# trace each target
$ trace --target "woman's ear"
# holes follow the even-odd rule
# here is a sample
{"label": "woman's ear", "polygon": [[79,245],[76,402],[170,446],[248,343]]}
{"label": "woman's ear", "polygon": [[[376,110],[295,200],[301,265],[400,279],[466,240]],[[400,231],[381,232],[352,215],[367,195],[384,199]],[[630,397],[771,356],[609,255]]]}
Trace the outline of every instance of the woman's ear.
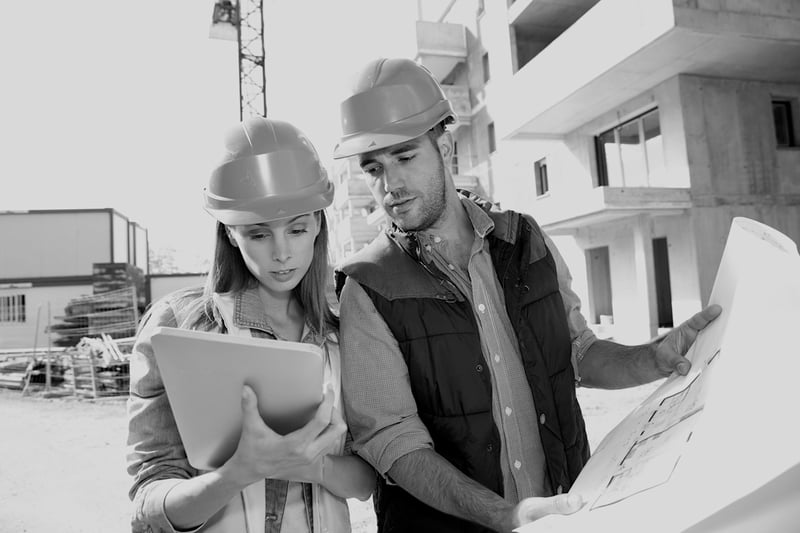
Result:
{"label": "woman's ear", "polygon": [[230,227],[226,225],[225,228],[225,232],[228,239],[230,243],[234,248],[238,248],[238,245],[231,232],[231,231]]}

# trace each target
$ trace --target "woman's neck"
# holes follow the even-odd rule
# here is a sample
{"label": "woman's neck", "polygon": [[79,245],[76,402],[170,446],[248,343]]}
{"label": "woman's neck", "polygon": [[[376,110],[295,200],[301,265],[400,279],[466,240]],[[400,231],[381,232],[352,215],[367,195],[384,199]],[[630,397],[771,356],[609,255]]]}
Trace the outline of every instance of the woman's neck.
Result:
{"label": "woman's neck", "polygon": [[277,336],[283,339],[293,341],[301,341],[304,322],[304,316],[302,307],[299,301],[291,291],[283,293],[277,294],[267,291],[262,285],[259,289],[259,294],[270,325]]}

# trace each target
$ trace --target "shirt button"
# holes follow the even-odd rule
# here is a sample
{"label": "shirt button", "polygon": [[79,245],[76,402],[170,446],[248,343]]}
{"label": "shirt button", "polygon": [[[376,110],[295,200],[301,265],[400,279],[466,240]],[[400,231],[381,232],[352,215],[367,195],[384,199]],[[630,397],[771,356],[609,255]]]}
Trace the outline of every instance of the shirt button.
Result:
{"label": "shirt button", "polygon": [[492,452],[493,450],[493,446],[490,442],[490,444],[488,444],[486,448],[487,452]]}
{"label": "shirt button", "polygon": [[521,468],[522,464],[519,460],[518,460],[514,462],[514,466],[518,471]]}
{"label": "shirt button", "polygon": [[431,248],[432,249],[430,245],[425,245],[425,248],[427,252],[431,252]]}
{"label": "shirt button", "polygon": [[479,363],[476,367],[476,371],[480,373],[483,372],[483,366],[480,364]]}
{"label": "shirt button", "polygon": [[450,264],[447,265],[450,270],[455,270],[455,269],[454,265]]}
{"label": "shirt button", "polygon": [[273,521],[277,520],[277,515],[273,513],[266,513],[265,515],[265,519],[268,521]]}
{"label": "shirt button", "polygon": [[560,494],[559,495],[563,493],[563,488],[560,484],[556,489],[556,494]]}
{"label": "shirt button", "polygon": [[506,407],[505,409],[505,413],[508,417],[509,416],[512,414],[512,409],[510,407]]}
{"label": "shirt button", "polygon": [[478,305],[478,310],[482,313],[484,313],[486,309],[486,306],[482,303]]}
{"label": "shirt button", "polygon": [[436,243],[440,243],[441,242],[441,238],[439,236],[435,236],[434,238],[434,242]]}
{"label": "shirt button", "polygon": [[544,413],[541,413],[539,419],[540,424],[544,425],[546,421],[546,417]]}
{"label": "shirt button", "polygon": [[495,355],[494,357],[494,361],[498,363],[500,362],[500,357],[499,355]]}

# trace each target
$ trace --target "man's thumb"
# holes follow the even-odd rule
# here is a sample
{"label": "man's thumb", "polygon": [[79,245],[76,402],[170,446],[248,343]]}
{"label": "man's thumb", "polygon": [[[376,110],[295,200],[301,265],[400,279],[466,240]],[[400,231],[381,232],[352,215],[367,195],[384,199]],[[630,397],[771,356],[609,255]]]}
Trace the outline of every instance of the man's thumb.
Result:
{"label": "man's thumb", "polygon": [[566,515],[574,513],[581,509],[584,504],[583,498],[578,494],[562,494],[552,498],[551,502],[552,508],[549,514],[559,514]]}

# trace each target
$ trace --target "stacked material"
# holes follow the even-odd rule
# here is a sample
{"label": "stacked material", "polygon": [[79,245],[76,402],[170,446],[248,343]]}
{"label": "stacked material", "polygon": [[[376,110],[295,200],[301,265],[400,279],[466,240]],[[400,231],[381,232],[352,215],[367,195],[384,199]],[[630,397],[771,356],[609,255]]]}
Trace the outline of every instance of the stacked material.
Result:
{"label": "stacked material", "polygon": [[59,321],[49,326],[48,332],[56,334],[53,338],[53,344],[57,346],[76,346],[84,336],[99,337],[106,335],[115,338],[134,336],[139,314],[138,309],[137,291],[135,287],[131,286],[101,294],[76,298],[70,301],[65,308],[65,316],[54,317]]}
{"label": "stacked material", "polygon": [[124,339],[123,343],[118,343],[106,333],[98,337],[85,337],[72,349],[67,350],[62,357],[62,364],[67,369],[64,373],[64,383],[76,395],[87,395],[92,397],[128,395],[129,386],[129,356],[119,345],[130,346],[132,339]]}

